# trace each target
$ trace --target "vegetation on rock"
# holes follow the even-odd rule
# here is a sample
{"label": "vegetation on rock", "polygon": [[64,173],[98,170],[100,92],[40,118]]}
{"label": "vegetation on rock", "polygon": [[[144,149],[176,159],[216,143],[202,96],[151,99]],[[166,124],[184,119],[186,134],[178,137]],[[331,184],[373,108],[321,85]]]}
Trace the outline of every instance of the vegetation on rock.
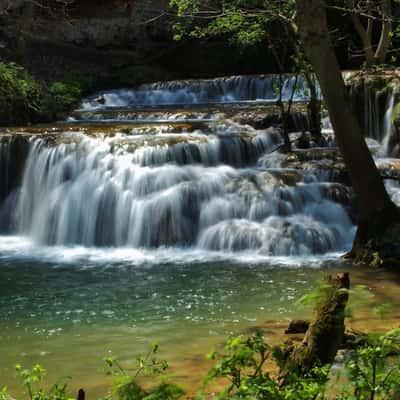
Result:
{"label": "vegetation on rock", "polygon": [[93,91],[96,87],[96,78],[77,74],[67,76],[61,81],[56,81],[49,84],[37,80],[23,67],[15,63],[10,63],[0,62],[0,125],[20,125],[24,124],[51,121],[57,118],[64,113],[70,111],[73,107],[77,105],[82,96]]}
{"label": "vegetation on rock", "polygon": [[40,120],[43,115],[44,107],[46,100],[45,90],[41,84],[36,81],[24,68],[14,63],[0,63],[0,122],[3,124],[12,124],[17,122],[23,124]]}

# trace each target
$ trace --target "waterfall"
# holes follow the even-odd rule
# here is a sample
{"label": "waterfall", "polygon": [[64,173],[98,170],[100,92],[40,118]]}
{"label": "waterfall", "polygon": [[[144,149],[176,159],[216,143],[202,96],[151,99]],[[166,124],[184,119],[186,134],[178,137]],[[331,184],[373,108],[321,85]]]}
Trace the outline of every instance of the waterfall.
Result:
{"label": "waterfall", "polygon": [[[13,216],[18,232],[33,238],[38,244],[49,245],[122,246],[152,248],[163,246],[187,246],[204,250],[229,251],[255,250],[264,254],[279,255],[298,255],[322,253],[341,249],[350,240],[352,225],[343,206],[334,201],[328,183],[313,181],[308,177],[295,186],[287,186],[272,172],[257,167],[238,169],[219,159],[217,154],[206,156],[198,162],[189,162],[179,165],[166,157],[163,148],[154,147],[150,159],[158,161],[147,163],[128,147],[115,151],[115,144],[120,138],[88,138],[78,133],[64,143],[49,146],[44,139],[36,139],[32,141],[18,200]],[[243,148],[233,140],[228,150],[234,163],[243,157]],[[203,143],[192,142],[193,148],[201,155]],[[274,143],[273,132],[264,132],[264,136],[272,136],[269,143]],[[267,139],[259,153],[265,152]],[[260,145],[253,142],[255,150]]]}
{"label": "waterfall", "polygon": [[[261,75],[259,76],[237,76],[203,80],[195,80],[160,82],[142,85],[135,89],[122,89],[102,92],[82,101],[80,109],[89,110],[107,107],[157,106],[168,105],[222,103],[252,101],[277,101],[280,83],[278,75]],[[297,82],[294,99],[298,101],[304,101],[308,96],[307,84],[304,78],[300,77]],[[285,75],[283,87],[283,99],[289,99],[295,84],[295,77]]]}
{"label": "waterfall", "polygon": [[[352,191],[336,181],[337,174],[323,158],[317,163],[301,163],[294,169],[283,166],[288,159],[274,150],[281,145],[281,135],[278,128],[256,129],[249,123],[256,118],[265,118],[266,108],[250,105],[249,100],[275,98],[273,76],[220,78],[212,80],[157,83],[142,86],[136,90],[104,91],[101,103],[94,97],[82,100],[84,111],[74,113],[75,119],[57,126],[57,131],[25,137],[26,153],[20,175],[14,182],[12,191],[7,190],[7,200],[0,203],[0,219],[9,221],[3,227],[10,234],[24,236],[37,246],[75,246],[155,250],[163,248],[223,254],[236,254],[244,252],[268,256],[299,256],[329,253],[348,249],[354,234],[354,227],[349,215],[353,199]],[[229,103],[229,109],[214,104],[198,109],[195,103],[212,101]],[[292,90],[294,78],[287,77],[284,90],[287,94]],[[153,109],[150,105],[170,103],[170,109]],[[8,152],[1,151],[0,162],[5,162]],[[307,96],[303,87],[297,96]],[[172,106],[182,102],[188,103],[185,107]],[[110,106],[128,107],[109,110]],[[137,104],[148,105],[138,110]]]}
{"label": "waterfall", "polygon": [[353,101],[353,105],[359,117],[365,136],[369,139],[373,139],[380,145],[379,154],[382,158],[393,155],[394,150],[397,138],[394,137],[395,132],[393,125],[392,119],[395,103],[397,91],[394,87],[387,86],[387,82],[383,81],[370,81],[366,78],[355,82],[350,87],[350,95]]}
{"label": "waterfall", "polygon": [[365,110],[364,114],[365,118],[365,125],[366,129],[365,136],[376,139],[380,141],[382,138],[382,122],[379,104],[379,100],[376,91],[371,89],[366,83],[364,86]]}
{"label": "waterfall", "polygon": [[394,88],[388,97],[387,102],[386,111],[384,115],[383,122],[383,131],[382,150],[382,155],[387,156],[391,155],[392,136],[394,131],[393,127],[392,118],[395,101],[396,94],[396,90]]}

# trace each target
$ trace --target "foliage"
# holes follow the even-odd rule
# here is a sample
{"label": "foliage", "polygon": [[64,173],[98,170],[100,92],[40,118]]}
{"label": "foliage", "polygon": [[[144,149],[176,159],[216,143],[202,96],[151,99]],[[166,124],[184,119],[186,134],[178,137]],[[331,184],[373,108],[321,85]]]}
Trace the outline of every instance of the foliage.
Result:
{"label": "foliage", "polygon": [[[207,357],[216,362],[206,376],[202,390],[195,398],[199,400],[206,398],[205,391],[208,385],[217,379],[223,378],[229,380],[229,384],[216,397],[221,400],[300,400],[325,399],[325,388],[331,366],[316,367],[306,376],[293,376],[284,387],[280,387],[277,379],[266,371],[267,362],[281,362],[282,353],[279,348],[273,348],[266,343],[261,333],[258,332],[249,337],[232,337],[227,340],[222,353],[213,350]],[[387,399],[400,394],[400,363],[398,359],[400,352],[400,330],[396,329],[385,334],[370,335],[367,343],[350,352],[345,359],[344,372],[349,382],[344,386],[340,394],[336,395],[336,400],[373,400],[377,398]],[[154,344],[150,351],[145,355],[136,357],[133,369],[124,368],[115,356],[104,358],[108,373],[114,377],[113,383],[105,400],[177,400],[182,398],[184,391],[178,386],[164,381],[149,390],[142,387],[138,381],[141,377],[155,378],[163,375],[168,368],[167,362],[157,358],[158,345]],[[28,400],[72,400],[68,393],[66,382],[57,383],[48,390],[43,389],[46,372],[39,364],[30,369],[25,369],[20,365],[16,365],[16,371],[28,396]],[[12,398],[5,387],[0,392],[0,400],[8,400]]]}
{"label": "foliage", "polygon": [[[318,142],[321,138],[321,103],[318,96],[317,85],[312,69],[305,57],[297,33],[297,27],[295,21],[295,1],[271,0],[236,0],[232,1],[220,0],[196,1],[178,0],[170,0],[170,6],[176,10],[178,21],[174,26],[175,34],[175,40],[180,40],[186,37],[204,38],[209,37],[221,37],[241,50],[252,48],[261,48],[269,54],[274,61],[279,75],[279,80],[276,88],[277,96],[277,105],[280,111],[284,144],[283,149],[287,151],[291,151],[291,143],[289,137],[289,120],[295,92],[299,90],[299,76],[303,75],[307,84],[305,89],[309,95],[310,130],[314,139]],[[285,73],[291,73],[295,75],[295,81],[288,99],[282,98],[286,79]]]}
{"label": "foliage", "polygon": [[89,93],[95,89],[97,84],[96,78],[87,75],[75,74],[70,74],[60,81],[53,82],[48,86],[44,83],[34,79],[25,68],[17,64],[0,62],[0,124],[8,125],[13,124],[21,124],[50,121],[56,119],[59,114],[68,111],[77,104],[81,96]]}
{"label": "foliage", "polygon": [[345,388],[344,393],[336,398],[342,400],[372,400],[376,398],[394,398],[394,395],[400,395],[400,362],[398,359],[394,360],[390,360],[391,356],[400,356],[400,330],[396,329],[383,335],[370,335],[368,344],[358,348],[349,354],[345,363],[346,372],[349,376],[350,382]]}
{"label": "foliage", "polygon": [[52,97],[52,101],[54,101],[55,109],[58,110],[63,110],[75,104],[79,99],[81,95],[81,91],[80,87],[72,83],[67,82],[63,82],[57,81],[52,84],[49,89],[50,93]]}
{"label": "foliage", "polygon": [[270,35],[277,26],[281,23],[285,23],[294,17],[294,1],[246,0],[236,0],[230,1],[222,0],[218,1],[212,0],[203,1],[197,0],[192,1],[182,0],[170,0],[170,6],[175,9],[180,20],[175,27],[176,34],[175,39],[180,39],[185,36],[194,37],[203,37],[210,36],[229,35],[229,41],[240,46],[251,46],[273,39],[273,35]]}
{"label": "foliage", "polygon": [[228,378],[230,383],[219,395],[219,399],[249,399],[272,400],[309,400],[313,399],[324,391],[324,387],[329,370],[328,366],[321,368],[315,368],[311,373],[304,377],[298,377],[289,385],[280,388],[278,382],[269,373],[265,371],[265,367],[267,360],[276,362],[280,352],[273,349],[264,341],[263,335],[259,332],[248,338],[234,337],[229,339],[224,348],[224,354],[219,354],[213,351],[208,357],[214,360],[218,358],[221,359],[209,372],[204,382],[205,386],[217,378]]}
{"label": "foliage", "polygon": [[49,94],[50,108],[54,114],[65,112],[65,111],[70,109],[77,104],[79,100],[82,96],[95,90],[97,83],[96,77],[79,74],[69,74],[61,81],[56,81],[51,84],[48,90]]}
{"label": "foliage", "polygon": [[0,121],[5,124],[15,123],[13,122],[26,123],[40,119],[44,100],[44,91],[42,86],[22,67],[14,63],[8,63],[0,62]]}
{"label": "foliage", "polygon": [[[74,400],[68,393],[67,383],[64,382],[55,384],[46,390],[44,387],[44,382],[46,374],[46,370],[41,365],[37,364],[32,367],[32,369],[25,369],[19,363],[16,367],[16,371],[18,376],[21,380],[23,388],[26,390],[29,400]],[[7,400],[12,399],[7,390],[7,388],[3,388],[0,392],[0,400]]]}
{"label": "foliage", "polygon": [[116,357],[107,357],[104,359],[107,369],[107,374],[114,376],[114,381],[107,397],[108,400],[114,399],[123,400],[176,400],[182,397],[184,392],[178,385],[162,382],[157,386],[148,391],[141,387],[137,380],[142,376],[156,377],[164,373],[168,368],[168,363],[164,360],[158,360],[157,355],[159,349],[158,344],[154,344],[148,353],[144,356],[141,355],[135,358],[135,365],[133,369],[129,370],[123,367]]}

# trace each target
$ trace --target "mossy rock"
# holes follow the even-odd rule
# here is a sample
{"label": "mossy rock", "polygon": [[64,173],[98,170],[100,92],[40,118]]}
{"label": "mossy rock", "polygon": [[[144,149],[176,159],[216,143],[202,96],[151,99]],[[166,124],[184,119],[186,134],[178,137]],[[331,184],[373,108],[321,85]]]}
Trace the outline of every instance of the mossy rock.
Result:
{"label": "mossy rock", "polygon": [[355,262],[366,264],[372,267],[379,268],[386,268],[391,269],[400,267],[400,222],[389,226],[384,232],[378,233],[364,244],[356,243],[355,244],[351,253],[350,253]]}

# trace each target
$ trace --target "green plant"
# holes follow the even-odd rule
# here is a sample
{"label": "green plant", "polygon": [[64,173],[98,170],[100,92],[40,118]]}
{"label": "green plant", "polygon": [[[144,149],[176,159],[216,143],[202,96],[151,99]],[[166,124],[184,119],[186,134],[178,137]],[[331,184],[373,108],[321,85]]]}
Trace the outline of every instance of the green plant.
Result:
{"label": "green plant", "polygon": [[11,397],[8,392],[8,388],[6,387],[4,387],[0,389],[0,400],[9,400]]}
{"label": "green plant", "polygon": [[50,99],[55,112],[64,112],[76,105],[81,97],[95,90],[97,83],[97,79],[92,76],[81,74],[70,74],[65,76],[63,80],[53,82],[49,88]]}
{"label": "green plant", "polygon": [[158,344],[154,344],[147,354],[136,357],[135,364],[133,369],[124,368],[116,357],[107,357],[104,359],[107,369],[107,374],[115,377],[107,399],[130,400],[176,400],[182,397],[184,392],[178,385],[163,382],[149,391],[145,390],[137,381],[141,376],[156,377],[163,374],[168,368],[168,363],[164,360],[158,360],[157,355],[159,349]]}
{"label": "green plant", "polygon": [[52,84],[49,89],[52,99],[55,103],[58,109],[63,110],[75,104],[79,99],[81,95],[81,88],[73,83],[58,81]]}
{"label": "green plant", "polygon": [[[44,381],[46,374],[46,370],[41,365],[37,364],[31,369],[25,369],[20,364],[16,364],[16,370],[17,374],[22,381],[22,384],[26,391],[30,400],[73,400],[73,398],[68,395],[67,382],[57,383],[52,386],[48,390],[44,389]],[[8,399],[12,398],[8,394],[6,388],[0,392],[0,399]]]}
{"label": "green plant", "polygon": [[267,361],[279,362],[280,352],[266,344],[261,333],[259,332],[248,338],[235,337],[228,340],[224,348],[224,353],[220,354],[214,351],[207,357],[213,360],[221,359],[210,371],[204,382],[205,387],[218,378],[227,378],[231,382],[219,395],[219,399],[249,399],[272,400],[308,400],[315,399],[317,395],[322,394],[329,370],[329,366],[314,369],[304,377],[297,377],[290,384],[280,387],[278,381],[265,371]]}
{"label": "green plant", "polygon": [[[369,336],[369,343],[349,353],[345,363],[345,370],[350,380],[349,384],[345,386],[343,394],[336,399],[357,400],[391,399],[400,394],[400,363],[398,359],[400,352],[400,330],[396,329],[383,335],[377,334]],[[395,360],[390,358],[395,356]]]}
{"label": "green plant", "polygon": [[24,68],[14,63],[10,63],[0,62],[0,122],[7,124],[16,123],[16,122],[23,123],[34,121],[40,119],[45,95],[43,88]]}

